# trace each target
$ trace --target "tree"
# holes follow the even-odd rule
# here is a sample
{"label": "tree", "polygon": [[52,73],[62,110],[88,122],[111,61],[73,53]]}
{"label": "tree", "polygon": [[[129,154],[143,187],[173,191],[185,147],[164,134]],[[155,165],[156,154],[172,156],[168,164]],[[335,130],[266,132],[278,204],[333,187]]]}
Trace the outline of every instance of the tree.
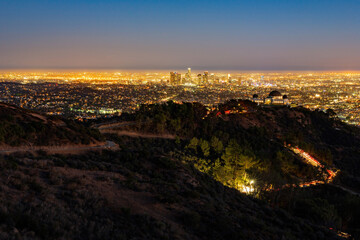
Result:
{"label": "tree", "polygon": [[156,129],[158,133],[163,133],[165,129],[166,126],[165,126],[167,118],[165,114],[163,113],[158,113],[160,114],[156,114],[154,118],[154,122],[156,123]]}
{"label": "tree", "polygon": [[224,161],[224,168],[231,176],[231,185],[237,187],[241,184],[247,183],[249,181],[246,170],[247,171],[258,163],[254,157],[244,154],[244,151],[235,139],[231,139],[228,145],[225,150],[225,153],[221,156]]}
{"label": "tree", "polygon": [[228,181],[230,180],[229,185],[231,186],[235,186],[236,188],[236,184],[241,176],[242,165],[240,161],[240,157],[242,153],[241,147],[239,145],[235,139],[231,139],[228,145],[225,150],[225,153],[221,156],[224,161],[224,167],[225,175],[230,178]]}
{"label": "tree", "polygon": [[211,146],[214,150],[216,153],[220,154],[223,150],[223,144],[217,137],[213,136],[211,139]]}
{"label": "tree", "polygon": [[195,150],[196,153],[197,151],[197,147],[199,143],[199,140],[195,137],[193,137],[190,141],[189,145],[186,147],[194,150]]}
{"label": "tree", "polygon": [[210,149],[209,142],[205,140],[201,139],[199,143],[201,149],[203,154],[205,157],[209,156],[210,152]]}
{"label": "tree", "polygon": [[175,118],[177,119],[171,119],[170,122],[170,126],[172,130],[176,133],[178,133],[181,129],[181,119],[179,118]]}

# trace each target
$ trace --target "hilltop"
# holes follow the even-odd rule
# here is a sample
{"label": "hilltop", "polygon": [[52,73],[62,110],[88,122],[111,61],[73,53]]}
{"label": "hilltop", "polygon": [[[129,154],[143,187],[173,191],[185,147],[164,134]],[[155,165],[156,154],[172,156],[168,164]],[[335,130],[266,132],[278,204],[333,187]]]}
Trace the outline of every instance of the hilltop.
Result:
{"label": "hilltop", "polygon": [[300,107],[291,108],[286,106],[261,106],[247,100],[231,100],[216,107],[206,107],[198,103],[192,103],[176,104],[171,102],[161,105],[145,105],[135,114],[131,116],[124,116],[125,120],[133,120],[133,124],[128,124],[117,129],[122,130],[127,130],[145,133],[168,134],[190,139],[193,137],[210,139],[212,134],[226,141],[232,137],[243,143],[252,145],[254,151],[266,150],[267,145],[282,144],[290,144],[298,146],[330,165],[334,164],[349,173],[355,175],[360,171],[360,165],[356,159],[360,154],[358,146],[360,145],[360,128],[346,124],[337,119],[335,114],[331,109],[326,112],[317,110],[313,111]]}
{"label": "hilltop", "polygon": [[102,137],[97,130],[86,127],[84,125],[74,121],[58,117],[46,116],[30,110],[3,103],[0,103],[0,149],[7,149],[8,147],[35,146],[55,146],[81,144],[89,144],[98,142],[102,140]]}

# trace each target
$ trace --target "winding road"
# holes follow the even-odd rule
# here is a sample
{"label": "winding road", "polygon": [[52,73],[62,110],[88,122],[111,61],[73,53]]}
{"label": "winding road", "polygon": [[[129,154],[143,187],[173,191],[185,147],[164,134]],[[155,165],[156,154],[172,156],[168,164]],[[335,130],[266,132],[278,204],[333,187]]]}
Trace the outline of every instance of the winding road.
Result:
{"label": "winding road", "polygon": [[[332,183],[332,182],[334,178],[340,171],[340,170],[333,171],[332,169],[328,169],[317,160],[309,154],[303,150],[296,147],[287,146],[287,150],[288,149],[295,154],[301,158],[304,162],[320,169],[325,169],[326,172],[328,176],[326,180],[315,180],[308,182],[303,182],[298,184],[299,187],[307,187],[322,184],[328,184],[332,186],[340,189],[353,195],[360,196],[360,193],[352,190],[340,185]],[[288,184],[283,186],[283,188],[290,187],[292,187]],[[296,187],[296,185],[291,185],[294,187]]]}

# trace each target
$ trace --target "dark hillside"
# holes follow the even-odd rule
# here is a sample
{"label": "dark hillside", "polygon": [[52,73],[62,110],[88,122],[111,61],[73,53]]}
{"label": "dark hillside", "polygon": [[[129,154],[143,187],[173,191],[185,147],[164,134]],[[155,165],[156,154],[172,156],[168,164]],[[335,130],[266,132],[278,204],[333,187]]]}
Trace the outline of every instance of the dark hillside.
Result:
{"label": "dark hillside", "polygon": [[141,139],[122,137],[118,143],[128,147],[116,152],[91,153],[77,156],[63,156],[59,155],[36,158],[32,156],[8,156],[1,159],[2,171],[0,182],[1,186],[0,235],[2,239],[153,239],[339,239],[333,231],[292,216],[284,210],[269,207],[265,203],[242,194],[215,181],[205,174],[199,172],[193,167],[173,158],[170,149],[176,148],[175,140],[157,139]]}
{"label": "dark hillside", "polygon": [[102,138],[98,131],[93,129],[88,128],[74,121],[53,117],[45,116],[38,113],[11,105],[0,103],[0,144],[4,148],[6,145],[11,146],[47,146],[51,145],[54,146],[70,144],[90,144],[101,140]]}
{"label": "dark hillside", "polygon": [[[145,105],[136,113],[113,119],[106,126],[106,119],[96,123],[112,133],[105,135],[106,139],[118,143],[120,150],[113,151],[92,152],[76,155],[56,155],[20,153],[0,157],[0,239],[326,239],[341,239],[349,236],[340,232],[346,232],[358,239],[360,218],[359,209],[360,199],[357,194],[356,185],[356,172],[350,169],[351,164],[358,168],[358,162],[352,160],[357,158],[359,136],[358,129],[344,124],[326,113],[298,108],[277,107],[263,108],[248,101],[232,100],[217,107],[209,108],[197,103]],[[7,105],[1,107],[6,136],[19,140],[17,144],[48,144],[71,143],[104,138],[100,133],[74,121],[57,119]],[[316,167],[304,161],[292,146],[299,147],[314,156],[322,167]],[[135,133],[131,137],[122,135],[124,131]],[[33,125],[40,125],[44,127],[30,130]],[[18,129],[19,132],[12,132],[7,129]],[[329,172],[339,173],[333,177]]]}

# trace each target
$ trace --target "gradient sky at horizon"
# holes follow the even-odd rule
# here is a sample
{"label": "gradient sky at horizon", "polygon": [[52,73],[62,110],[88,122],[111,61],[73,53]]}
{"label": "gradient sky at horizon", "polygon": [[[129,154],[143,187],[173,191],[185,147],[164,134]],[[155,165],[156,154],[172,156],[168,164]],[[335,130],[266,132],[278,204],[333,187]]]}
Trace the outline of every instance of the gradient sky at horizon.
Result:
{"label": "gradient sky at horizon", "polygon": [[179,69],[189,66],[195,69],[270,70],[360,70],[360,0],[245,0],[241,1],[225,0],[221,1],[203,0],[192,1],[184,0],[171,1],[139,0],[122,1],[118,0],[51,0],[0,0],[0,68],[77,68],[148,69]]}

